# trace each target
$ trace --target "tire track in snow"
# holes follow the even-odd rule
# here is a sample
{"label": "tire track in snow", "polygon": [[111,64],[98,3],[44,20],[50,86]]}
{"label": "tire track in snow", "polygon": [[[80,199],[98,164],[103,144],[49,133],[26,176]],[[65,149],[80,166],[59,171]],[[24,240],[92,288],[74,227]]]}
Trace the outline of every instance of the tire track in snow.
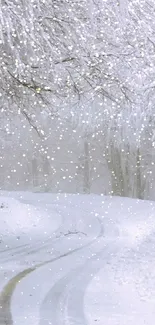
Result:
{"label": "tire track in snow", "polygon": [[[66,221],[64,217],[63,218],[63,209],[61,213],[62,215],[61,217],[62,221],[62,222],[60,226],[56,229],[52,235],[50,235],[48,239],[43,240],[42,244],[40,240],[38,240],[36,241],[34,246],[32,243],[20,245],[14,248],[7,248],[3,250],[0,251],[1,256],[0,261],[4,263],[13,261],[15,260],[16,262],[17,258],[19,258],[24,257],[37,252],[43,250],[55,241],[57,241],[64,236],[64,227],[66,230],[66,228],[70,229],[74,223],[75,222],[74,218],[68,225],[68,227],[65,226]],[[56,208],[56,212],[60,217],[60,207],[58,212]],[[74,205],[70,207],[75,209]],[[99,218],[98,219],[98,220],[101,225],[101,222]],[[80,231],[76,231],[80,234],[80,233],[83,234]],[[9,256],[8,257],[6,256],[7,252]],[[31,250],[31,246],[33,245],[33,247]],[[83,211],[86,212],[88,211]]]}
{"label": "tire track in snow", "polygon": [[10,280],[4,288],[0,295],[0,325],[11,325],[13,324],[12,317],[10,309],[11,303],[11,297],[16,286],[18,282],[28,274],[34,270],[34,268],[30,268],[28,269],[23,271],[18,274]]}
{"label": "tire track in snow", "polygon": [[111,248],[107,247],[104,243],[101,249],[100,247],[100,251],[90,258],[92,259],[87,258],[84,264],[68,273],[68,274],[56,282],[46,296],[42,304],[40,311],[40,321],[39,325],[46,325],[50,323],[52,325],[70,325],[74,324],[83,325],[87,325],[87,321],[86,321],[83,307],[84,303],[84,297],[85,291],[89,283],[95,274],[102,268],[105,261],[105,257],[109,260],[118,250],[116,243],[116,241],[112,241],[110,245]]}
{"label": "tire track in snow", "polygon": [[[56,241],[60,236],[60,234],[64,226],[65,222],[65,221],[64,217],[61,217],[62,221],[61,225],[50,235],[49,235],[48,239],[43,240],[42,244],[40,240],[36,240],[34,246],[33,243],[32,243],[20,245],[16,247],[12,248],[7,248],[0,251],[0,262],[10,262],[16,260],[19,258],[27,256],[33,253],[35,253],[44,248],[49,247],[50,244],[53,243],[54,239]],[[8,254],[8,257],[5,255]],[[59,212],[58,215],[60,216]],[[32,246],[32,250],[31,248]]]}
{"label": "tire track in snow", "polygon": [[[11,310],[11,299],[15,289],[18,283],[25,277],[37,269],[42,266],[47,265],[67,256],[74,254],[74,253],[83,249],[90,246],[93,243],[100,237],[103,236],[104,231],[101,222],[100,223],[100,227],[101,227],[99,235],[92,240],[86,244],[80,247],[76,248],[71,251],[68,251],[65,253],[42,263],[40,263],[31,268],[28,268],[23,271],[19,273],[9,281],[2,291],[0,295],[0,325],[12,325],[13,323],[12,315]],[[100,221],[99,218],[98,221]]]}

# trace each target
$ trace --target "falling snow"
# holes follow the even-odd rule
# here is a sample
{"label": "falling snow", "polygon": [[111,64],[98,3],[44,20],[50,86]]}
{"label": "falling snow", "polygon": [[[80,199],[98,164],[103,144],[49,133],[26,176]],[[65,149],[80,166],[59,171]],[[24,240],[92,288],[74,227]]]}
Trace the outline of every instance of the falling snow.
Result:
{"label": "falling snow", "polygon": [[155,157],[155,4],[152,0],[0,0],[0,173],[0,324],[81,325],[106,324],[112,325],[143,324],[152,325],[154,317],[154,289],[155,285],[154,262]]}

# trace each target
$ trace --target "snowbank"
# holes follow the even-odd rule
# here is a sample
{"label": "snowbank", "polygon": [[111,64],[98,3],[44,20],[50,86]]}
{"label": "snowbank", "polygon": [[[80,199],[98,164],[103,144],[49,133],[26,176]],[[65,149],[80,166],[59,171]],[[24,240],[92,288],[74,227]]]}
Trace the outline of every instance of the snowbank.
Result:
{"label": "snowbank", "polygon": [[49,236],[59,227],[60,221],[60,216],[56,212],[52,211],[51,214],[44,210],[40,207],[36,207],[28,204],[24,204],[13,198],[9,197],[4,197],[0,196],[0,230],[1,228],[0,237],[0,250],[6,247],[18,246],[24,243],[29,243],[33,238],[34,240],[39,239],[39,236],[45,237]]}
{"label": "snowbank", "polygon": [[105,260],[104,265],[96,275],[95,273],[93,279],[90,283],[87,288],[84,301],[86,319],[89,325],[93,325],[96,323],[99,325],[107,324],[108,325],[128,325],[132,323],[134,325],[152,325],[154,322],[155,314],[155,310],[154,306],[155,302],[155,236],[151,236],[151,237],[133,249],[122,251],[120,246],[120,250],[116,256],[112,256],[109,260]]}
{"label": "snowbank", "polygon": [[94,273],[93,278],[87,288],[84,301],[86,318],[89,325],[97,324],[100,325],[104,324],[111,325],[128,325],[132,323],[134,325],[153,325],[155,316],[155,263],[155,202],[118,198],[112,198],[109,202],[104,221],[105,225],[105,231],[108,239],[108,234],[112,235],[112,229],[118,240],[120,248],[116,254],[109,255],[109,259],[103,259],[103,265],[99,272]]}
{"label": "snowbank", "polygon": [[[104,233],[105,237],[119,237],[127,239],[127,238],[131,241],[140,241],[151,234],[151,233],[155,228],[155,202],[127,198],[92,195],[64,194],[41,193],[21,192],[1,192],[2,195],[5,195],[5,200],[9,200],[10,204],[16,202],[18,210],[20,210],[19,202],[25,203],[26,213],[29,217],[26,221],[24,217],[24,223],[22,227],[30,222],[32,226],[32,220],[31,215],[35,214],[33,225],[38,225],[42,217],[40,212],[37,212],[37,219],[36,218],[36,213],[35,208],[32,208],[33,204],[39,209],[40,207],[43,213],[43,211],[50,215],[52,211],[58,215],[63,213],[63,217],[66,219],[71,217],[77,219],[77,223],[81,230],[86,230],[92,226],[92,230],[94,225],[92,224],[94,219],[99,219],[102,223],[104,227]],[[55,229],[57,226],[58,218],[53,218],[52,222],[55,223]],[[17,215],[17,219],[21,220],[21,216]],[[38,216],[40,213],[40,219]],[[45,228],[47,228],[45,223]],[[11,198],[15,198],[15,200]]]}
{"label": "snowbank", "polygon": [[[71,230],[78,230],[85,233],[96,232],[96,218],[103,225],[105,238],[113,239],[114,237],[118,237],[133,244],[143,240],[153,232],[155,231],[155,202],[127,198],[92,195],[64,194],[41,193],[19,192],[1,192],[1,193],[9,198],[13,197],[21,202],[25,203],[26,210],[30,209],[28,213],[30,217],[27,221],[32,220],[31,215],[36,213],[29,204],[34,204],[43,211],[50,215],[52,211],[58,215],[62,215],[66,223],[66,219],[72,219],[73,221]],[[54,224],[56,229],[59,217],[52,219],[52,223]],[[41,221],[34,218],[34,227]],[[48,229],[46,222],[44,225],[44,232]],[[43,215],[40,212],[36,214]]]}

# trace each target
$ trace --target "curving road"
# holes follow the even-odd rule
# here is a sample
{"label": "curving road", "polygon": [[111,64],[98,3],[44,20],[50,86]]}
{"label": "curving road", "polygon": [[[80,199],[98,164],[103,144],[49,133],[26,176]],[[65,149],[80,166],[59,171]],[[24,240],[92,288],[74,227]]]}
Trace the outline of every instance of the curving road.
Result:
{"label": "curving road", "polygon": [[[111,243],[110,247],[105,247],[103,240],[98,240],[98,245],[97,242],[90,246],[90,250],[88,251],[84,249],[83,252],[85,256],[83,264],[78,267],[75,267],[64,276],[60,278],[54,284],[45,297],[41,305],[40,310],[40,320],[39,324],[42,325],[52,324],[59,325],[71,324],[86,325],[87,323],[84,312],[84,297],[86,289],[89,283],[95,275],[104,264],[104,259],[108,260],[112,255],[110,254],[116,253],[118,249],[115,242]],[[88,252],[88,256],[86,256]]]}
{"label": "curving road", "polygon": [[[21,241],[18,247],[2,249],[0,253],[0,284],[2,288],[0,296],[0,325],[82,325],[107,324],[111,325],[118,324],[143,324],[152,325],[154,320],[155,274],[155,255],[154,251],[155,243],[154,239],[155,229],[154,217],[155,206],[152,202],[113,198],[100,198],[96,196],[89,197],[73,196],[41,195],[39,201],[37,195],[27,194],[21,201],[25,203],[31,204],[37,209],[46,210],[52,222],[50,227],[37,237],[30,236],[31,240],[25,243]],[[44,220],[44,214],[41,214],[41,220]],[[53,219],[57,214],[58,220]]]}
{"label": "curving road", "polygon": [[[14,267],[15,264],[21,267],[21,272],[15,272],[15,276],[11,277],[11,273],[7,272],[8,278],[0,296],[0,325],[25,324],[33,323],[42,325],[47,324],[59,325],[62,324],[86,324],[83,308],[83,299],[86,287],[94,274],[102,267],[104,262],[103,255],[107,254],[107,257],[111,253],[104,240],[104,228],[102,223],[99,218],[91,216],[89,210],[78,209],[72,204],[68,204],[65,214],[63,201],[59,206],[59,213],[64,216],[58,229],[45,240],[40,239],[30,244],[21,245],[16,248],[3,250],[1,253],[1,264],[7,271],[8,265]],[[23,201],[37,206],[39,204],[34,202]],[[53,206],[48,203],[48,208],[52,212]],[[43,209],[43,202],[40,204]]]}

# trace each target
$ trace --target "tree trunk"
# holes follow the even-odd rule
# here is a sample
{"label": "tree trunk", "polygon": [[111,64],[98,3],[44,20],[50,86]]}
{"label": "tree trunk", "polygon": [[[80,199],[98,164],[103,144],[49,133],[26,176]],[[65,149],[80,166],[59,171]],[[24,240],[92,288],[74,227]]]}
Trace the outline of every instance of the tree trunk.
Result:
{"label": "tree trunk", "polygon": [[83,180],[83,190],[85,194],[89,194],[90,192],[90,164],[89,166],[90,162],[89,145],[88,141],[86,140],[88,139],[85,139],[84,144],[84,168],[83,173],[84,171]]}
{"label": "tree trunk", "polygon": [[141,171],[141,165],[140,161],[141,162],[140,150],[138,147],[137,151],[136,162],[136,170],[137,168],[136,177],[136,197],[139,199],[143,199],[143,190],[142,186]]}
{"label": "tree trunk", "polygon": [[43,157],[43,170],[44,184],[44,188],[45,192],[49,192],[51,188],[50,179],[49,180],[50,176],[50,164],[48,159],[46,158],[48,157]]}
{"label": "tree trunk", "polygon": [[37,160],[34,156],[32,159],[32,173],[33,187],[37,187],[38,185],[38,177],[37,164]]}

